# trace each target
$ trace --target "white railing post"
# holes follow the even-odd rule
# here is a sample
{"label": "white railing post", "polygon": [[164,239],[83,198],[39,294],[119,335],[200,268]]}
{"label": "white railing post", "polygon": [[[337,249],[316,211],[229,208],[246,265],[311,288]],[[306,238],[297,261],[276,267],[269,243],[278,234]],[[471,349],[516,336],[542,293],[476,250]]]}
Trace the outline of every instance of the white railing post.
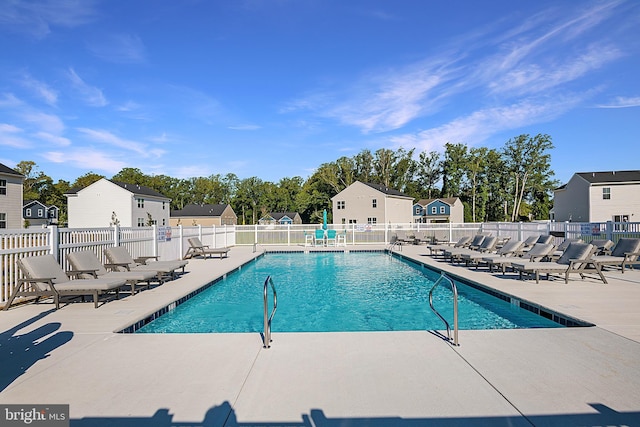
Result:
{"label": "white railing post", "polygon": [[158,251],[159,246],[159,242],[158,229],[157,224],[152,224],[152,234],[153,232],[152,241],[153,245],[152,250],[152,255],[154,256],[158,256],[159,250]]}
{"label": "white railing post", "polygon": [[225,224],[224,227],[224,247],[228,247],[228,233],[227,224]]}
{"label": "white railing post", "polygon": [[115,224],[113,226],[113,239],[114,245],[112,246],[116,247],[120,246],[120,229],[119,225]]}
{"label": "white railing post", "polygon": [[449,222],[449,240],[447,241],[452,242],[453,242],[453,231],[452,226],[453,228],[453,223],[451,222]]}
{"label": "white railing post", "polygon": [[524,240],[522,234],[522,230],[523,224],[524,223],[520,222],[518,224],[518,240],[522,241]]}
{"label": "white railing post", "polygon": [[258,225],[256,224],[254,224],[254,244],[257,244],[258,242]]}
{"label": "white railing post", "polygon": [[616,242],[613,237],[613,230],[614,232],[613,222],[611,221],[607,221],[606,226],[606,238],[612,241]]}
{"label": "white railing post", "polygon": [[59,262],[59,239],[58,230],[56,225],[50,225],[46,228],[48,228],[49,236],[50,252],[54,257]]}
{"label": "white railing post", "polygon": [[198,237],[202,243],[203,240],[202,232],[202,228],[201,224],[199,224],[197,225],[198,231]]}
{"label": "white railing post", "polygon": [[184,248],[183,237],[183,229],[182,224],[179,224],[178,226],[178,230],[179,240],[178,244],[180,259],[184,258],[183,257],[184,252],[185,253],[183,249]]}
{"label": "white railing post", "polygon": [[287,246],[291,246],[291,224],[287,224]]}

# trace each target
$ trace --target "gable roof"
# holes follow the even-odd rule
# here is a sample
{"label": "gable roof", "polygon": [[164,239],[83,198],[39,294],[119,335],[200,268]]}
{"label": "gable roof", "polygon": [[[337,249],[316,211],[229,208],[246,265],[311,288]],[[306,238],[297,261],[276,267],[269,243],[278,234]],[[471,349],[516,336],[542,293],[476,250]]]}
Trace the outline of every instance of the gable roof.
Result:
{"label": "gable roof", "polygon": [[593,172],[586,172],[576,173],[576,174],[590,183],[594,184],[601,183],[611,183],[634,182],[640,182],[640,170],[630,170],[628,171],[615,171]]}
{"label": "gable roof", "polygon": [[221,216],[225,209],[227,208],[228,204],[188,204],[183,207],[183,209],[177,210],[173,210],[170,212],[170,216],[175,217],[179,216],[194,217],[217,217]]}
{"label": "gable roof", "polygon": [[414,198],[410,196],[397,190],[384,186],[384,185],[364,182],[362,183],[370,187],[387,195],[405,197],[413,199]]}
{"label": "gable roof", "polygon": [[[157,197],[162,198],[169,199],[169,198],[153,189],[142,185],[126,183],[118,181],[109,180],[105,178],[101,178],[118,186],[136,195],[141,195]],[[75,194],[84,189],[89,187],[95,183],[96,182],[85,187],[75,187],[70,189],[63,194]]]}
{"label": "gable roof", "polygon": [[267,214],[272,217],[274,220],[279,221],[286,216],[292,220],[294,220],[296,215],[299,213],[295,212],[280,212],[276,213],[274,212]]}
{"label": "gable roof", "polygon": [[25,177],[23,175],[13,169],[8,167],[1,163],[0,164],[0,174],[12,175],[21,177]]}
{"label": "gable roof", "polygon": [[426,206],[434,202],[439,200],[448,205],[451,206],[456,203],[456,201],[460,199],[457,197],[454,197],[450,198],[437,198],[425,199],[421,199],[415,204],[418,204],[422,206]]}

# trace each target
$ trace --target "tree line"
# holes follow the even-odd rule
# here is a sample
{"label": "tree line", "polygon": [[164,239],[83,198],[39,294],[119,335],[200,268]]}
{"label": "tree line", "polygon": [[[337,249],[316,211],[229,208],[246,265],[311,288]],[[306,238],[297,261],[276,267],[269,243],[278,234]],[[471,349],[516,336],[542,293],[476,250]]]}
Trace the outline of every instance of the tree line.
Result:
{"label": "tree line", "polygon": [[[254,224],[268,212],[298,212],[305,223],[321,223],[323,209],[331,210],[331,198],[356,181],[380,184],[400,191],[416,199],[460,197],[465,206],[465,222],[514,221],[534,219],[548,219],[552,203],[552,190],[558,185],[550,166],[552,143],[551,136],[544,134],[533,136],[523,134],[508,140],[502,148],[470,147],[462,143],[446,143],[444,153],[425,151],[416,154],[414,149],[379,149],[374,152],[366,149],[351,157],[341,157],[334,161],[321,164],[309,178],[295,177],[282,178],[276,183],[253,177],[242,179],[231,173],[181,179],[163,175],[147,175],[136,168],[124,168],[109,179],[150,187],[172,199],[171,209],[181,209],[188,204],[230,204],[238,216],[238,224]],[[47,205],[57,205],[60,209],[60,223],[66,223],[66,191],[85,187],[106,176],[90,172],[79,177],[72,183],[62,180],[55,181],[39,169],[34,161],[20,161],[14,169],[24,175],[24,200],[38,200]]]}

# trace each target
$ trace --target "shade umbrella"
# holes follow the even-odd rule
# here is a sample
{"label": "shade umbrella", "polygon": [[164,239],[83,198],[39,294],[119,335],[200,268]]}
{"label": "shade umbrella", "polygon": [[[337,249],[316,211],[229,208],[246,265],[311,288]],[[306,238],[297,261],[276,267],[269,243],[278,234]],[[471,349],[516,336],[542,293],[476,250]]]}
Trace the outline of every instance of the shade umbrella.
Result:
{"label": "shade umbrella", "polygon": [[327,213],[326,209],[324,209],[323,214],[323,224],[322,228],[323,230],[327,230]]}

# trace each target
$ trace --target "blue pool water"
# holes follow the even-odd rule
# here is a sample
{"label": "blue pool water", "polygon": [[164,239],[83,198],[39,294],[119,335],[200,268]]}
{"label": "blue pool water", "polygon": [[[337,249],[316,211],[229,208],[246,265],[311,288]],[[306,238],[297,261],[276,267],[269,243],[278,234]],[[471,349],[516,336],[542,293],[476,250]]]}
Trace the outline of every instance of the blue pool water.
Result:
{"label": "blue pool water", "polygon": [[[142,333],[262,332],[263,328],[263,289],[265,278],[271,274],[277,290],[278,308],[272,326],[273,332],[379,331],[416,330],[443,330],[443,324],[428,307],[428,292],[439,276],[436,272],[381,253],[325,253],[268,254],[251,263],[138,330]],[[561,325],[464,284],[457,284],[459,295],[459,329],[553,328]],[[452,293],[446,284],[438,287],[434,293],[434,306],[452,324]]]}

